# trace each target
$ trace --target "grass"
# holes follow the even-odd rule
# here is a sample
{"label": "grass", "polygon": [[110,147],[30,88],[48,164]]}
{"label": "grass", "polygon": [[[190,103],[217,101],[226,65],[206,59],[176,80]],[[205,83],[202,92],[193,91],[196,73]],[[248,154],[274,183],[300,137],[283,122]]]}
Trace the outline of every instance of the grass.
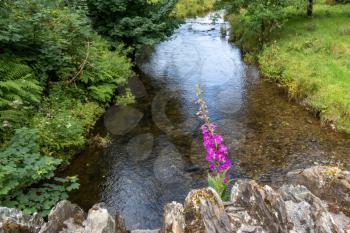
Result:
{"label": "grass", "polygon": [[211,10],[213,9],[215,0],[179,0],[176,6],[175,13],[176,16],[180,18],[194,17],[203,15],[207,13]]}
{"label": "grass", "polygon": [[299,100],[314,112],[318,113],[323,123],[328,123],[334,125],[338,130],[350,133],[350,20],[350,5],[336,5],[332,6],[320,3],[314,6],[314,16],[311,18],[296,15],[290,18],[282,29],[273,35],[273,39],[263,50],[259,57],[262,75],[278,82],[287,87],[290,97]]}

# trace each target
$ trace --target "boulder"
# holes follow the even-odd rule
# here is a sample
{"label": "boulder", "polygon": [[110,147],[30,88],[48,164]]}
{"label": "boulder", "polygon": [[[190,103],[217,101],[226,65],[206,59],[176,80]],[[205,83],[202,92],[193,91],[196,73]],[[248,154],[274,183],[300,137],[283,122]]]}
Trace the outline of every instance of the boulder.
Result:
{"label": "boulder", "polygon": [[12,208],[0,207],[0,233],[35,233],[39,232],[41,227],[44,223],[44,220],[37,214],[35,214],[31,216],[27,215],[20,211]]}
{"label": "boulder", "polygon": [[285,207],[286,207],[289,226],[291,226],[290,232],[307,233],[312,229],[316,232],[329,233],[337,233],[344,232],[344,230],[337,226],[332,216],[328,211],[325,204],[317,197],[309,191],[306,187],[298,185],[297,186],[291,185],[283,185],[279,190],[285,202]]}
{"label": "boulder", "polygon": [[348,216],[350,216],[350,172],[340,170],[339,168],[327,166],[315,166],[310,168],[302,170],[290,172],[287,175],[291,182],[295,184],[299,184],[304,186],[317,196],[323,200],[327,200],[329,207],[333,212],[337,212],[341,211]]}
{"label": "boulder", "polygon": [[185,226],[184,211],[183,205],[175,202],[174,202],[167,204],[164,208],[163,221],[162,230],[161,228],[160,233],[183,233],[184,231]]}
{"label": "boulder", "polygon": [[232,223],[238,232],[240,230],[243,232],[242,228],[256,228],[256,230],[251,232],[265,232],[266,230],[269,232],[288,232],[288,224],[287,211],[281,195],[273,190],[271,187],[267,186],[262,187],[254,181],[243,180],[239,180],[233,187],[231,191],[231,201],[235,207],[242,208],[237,212],[231,211],[231,219],[236,220]]}
{"label": "boulder", "polygon": [[84,223],[85,229],[84,228],[84,233],[126,233],[128,232],[125,228],[124,222],[123,221],[116,211],[112,211],[107,208],[104,203],[100,203],[95,205],[89,210],[87,218]]}
{"label": "boulder", "polygon": [[188,233],[218,233],[216,232],[225,233],[232,232],[230,226],[229,218],[224,208],[223,202],[219,196],[216,191],[211,188],[204,188],[206,189],[192,190],[186,198],[184,207],[185,221],[185,232]]}
{"label": "boulder", "polygon": [[[50,211],[48,218],[48,222],[44,224],[45,225],[41,228],[40,233],[46,233],[59,232],[65,228],[66,228],[68,224],[70,227],[76,229],[80,227],[78,226],[82,226],[84,219],[85,221],[86,216],[85,212],[78,206],[75,204],[73,204],[69,201],[65,200],[58,203],[57,203],[55,207]],[[66,226],[66,222],[67,220],[67,224]]]}
{"label": "boulder", "polygon": [[318,233],[347,233],[350,228],[350,219],[344,215],[334,214],[328,211],[327,204],[308,190],[305,186],[297,185],[284,185],[276,191],[267,185],[263,186],[258,185],[255,181],[243,180],[239,180],[233,187],[231,193],[231,202],[226,205],[225,209],[229,216],[233,232],[278,232],[301,233],[307,233],[311,232]]}

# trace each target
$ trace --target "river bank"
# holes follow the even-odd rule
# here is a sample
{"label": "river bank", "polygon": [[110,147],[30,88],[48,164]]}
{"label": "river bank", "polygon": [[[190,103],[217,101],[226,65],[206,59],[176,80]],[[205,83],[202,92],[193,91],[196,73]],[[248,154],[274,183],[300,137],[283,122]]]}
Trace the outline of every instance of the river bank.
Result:
{"label": "river bank", "polygon": [[350,68],[349,64],[350,51],[349,47],[350,39],[349,15],[350,11],[350,5],[344,4],[329,5],[319,1],[314,7],[313,17],[300,16],[300,13],[290,14],[282,28],[277,30],[270,36],[269,41],[264,46],[257,56],[261,71],[262,76],[274,81],[286,88],[289,98],[295,100],[303,105],[321,119],[321,124],[330,126],[334,129],[350,134],[350,98],[348,92],[350,85]]}

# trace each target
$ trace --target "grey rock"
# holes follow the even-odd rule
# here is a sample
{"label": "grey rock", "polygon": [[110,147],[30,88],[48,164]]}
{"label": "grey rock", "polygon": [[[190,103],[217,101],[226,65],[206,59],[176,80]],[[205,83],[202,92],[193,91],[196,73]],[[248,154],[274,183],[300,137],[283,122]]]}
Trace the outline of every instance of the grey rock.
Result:
{"label": "grey rock", "polygon": [[160,233],[183,233],[184,231],[185,226],[184,211],[183,205],[175,202],[173,202],[168,204],[164,207],[163,222],[162,229],[161,227]]}
{"label": "grey rock", "polygon": [[291,185],[283,185],[279,190],[286,204],[287,214],[289,222],[292,227],[291,232],[305,233],[312,232],[332,233],[345,232],[337,226],[332,216],[328,211],[325,204],[317,197],[309,191],[306,187],[298,185],[297,186]]}
{"label": "grey rock", "polygon": [[100,203],[95,205],[89,210],[87,218],[84,223],[85,228],[83,233],[126,233],[127,231],[125,228],[124,224],[119,215],[114,211],[109,210],[105,205],[104,203]]}
{"label": "grey rock", "polygon": [[258,224],[268,230],[268,232],[288,232],[288,226],[287,211],[283,200],[281,195],[274,191],[271,187],[267,186],[261,187],[255,181],[239,180],[233,187],[231,193],[231,200],[236,206],[243,207],[247,208],[249,215],[252,220],[243,222],[243,223],[248,224]]}
{"label": "grey rock", "polygon": [[310,168],[303,170],[299,172],[291,172],[287,174],[287,175],[292,183],[302,185],[308,188],[310,191],[323,200],[326,200],[330,206],[330,208],[334,210],[333,212],[337,212],[342,211],[348,216],[350,216],[350,173],[346,171],[343,171],[336,167],[324,166],[315,166]]}
{"label": "grey rock", "polygon": [[160,230],[158,229],[154,230],[132,230],[131,233],[159,233]]}
{"label": "grey rock", "polygon": [[[44,224],[45,225],[41,228],[40,233],[46,233],[59,232],[65,228],[67,227],[65,223],[65,220],[72,227],[73,225],[77,225],[76,228],[78,228],[78,226],[82,226],[84,220],[85,220],[86,216],[85,212],[78,206],[75,204],[73,204],[69,201],[65,200],[58,203],[57,203],[55,207],[50,211],[48,218],[48,222]],[[66,220],[71,220],[69,221]]]}
{"label": "grey rock", "polygon": [[44,220],[37,214],[35,214],[31,216],[27,215],[20,211],[12,208],[0,207],[0,233],[35,233],[39,232],[40,228],[44,224]]}
{"label": "grey rock", "polygon": [[223,202],[219,196],[216,191],[211,188],[204,188],[206,189],[192,190],[186,198],[184,207],[185,219],[185,232],[188,233],[218,233],[216,232],[225,233],[232,232],[230,225],[229,218],[224,208]]}

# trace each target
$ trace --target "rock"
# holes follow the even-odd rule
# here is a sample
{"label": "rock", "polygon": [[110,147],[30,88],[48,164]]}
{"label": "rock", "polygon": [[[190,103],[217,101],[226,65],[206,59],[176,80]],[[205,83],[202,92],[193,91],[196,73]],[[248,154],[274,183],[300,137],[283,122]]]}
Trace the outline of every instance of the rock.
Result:
{"label": "rock", "polygon": [[124,135],[130,131],[137,126],[138,122],[142,119],[143,115],[144,114],[135,108],[127,106],[113,106],[109,109],[108,109],[104,116],[104,124],[106,128],[111,134],[116,135]]}
{"label": "rock", "polygon": [[[248,226],[253,224],[255,225],[259,224],[257,228],[263,228],[268,230],[268,232],[288,232],[288,224],[287,213],[284,202],[281,195],[274,191],[271,187],[267,186],[261,187],[254,181],[240,180],[233,187],[231,193],[231,201],[235,206],[240,207],[246,209],[246,213],[241,211],[241,214],[246,215],[243,222],[239,226],[239,222],[235,222],[234,224],[236,228],[239,227],[237,230],[248,225]],[[263,232],[263,229],[260,230]]]}
{"label": "rock", "polygon": [[214,189],[210,188],[204,188],[206,189],[192,190],[186,198],[184,207],[185,219],[185,233],[215,233],[219,232],[222,233],[231,232],[229,219],[221,199]]}
{"label": "rock", "polygon": [[154,142],[154,138],[152,134],[151,133],[147,133],[145,134],[141,134],[134,137],[129,141],[127,147],[127,151],[129,156],[135,158],[136,161],[142,161],[148,158],[151,154],[153,147]]}
{"label": "rock", "polygon": [[111,211],[106,207],[104,203],[100,203],[95,205],[89,210],[87,218],[85,222],[84,223],[85,228],[84,233],[126,233],[127,231],[125,228],[124,224],[120,217],[115,211]]}
{"label": "rock", "polygon": [[185,226],[184,211],[183,205],[175,202],[174,202],[167,204],[164,209],[162,230],[161,228],[160,233],[183,233],[184,231]]}
{"label": "rock", "polygon": [[155,229],[157,230],[134,230],[130,232],[132,233],[159,233],[159,229]]}
{"label": "rock", "polygon": [[289,224],[292,227],[291,232],[306,233],[310,232],[310,229],[314,229],[315,232],[330,233],[336,233],[345,232],[336,225],[334,220],[332,216],[328,211],[324,203],[317,197],[310,192],[306,187],[298,185],[297,186],[291,185],[283,185],[279,190],[285,202]]}
{"label": "rock", "polygon": [[297,184],[303,185],[309,189],[310,191],[323,200],[326,200],[330,204],[330,208],[335,210],[333,212],[342,211],[348,216],[350,216],[350,172],[340,170],[339,168],[327,166],[315,166],[310,168],[303,170],[299,172],[291,172],[287,174],[292,183]]}
{"label": "rock", "polygon": [[31,216],[27,215],[20,211],[15,209],[3,207],[0,207],[0,233],[35,233],[39,232],[41,227],[44,223],[44,220],[37,214],[35,214]]}
{"label": "rock", "polygon": [[82,226],[84,220],[85,220],[86,216],[85,212],[78,206],[74,204],[73,204],[69,201],[65,200],[56,204],[56,205],[50,212],[48,218],[48,222],[44,224],[45,225],[41,228],[40,233],[46,233],[59,232],[63,229],[67,227],[65,223],[65,221],[67,221],[67,225],[68,223],[72,229],[73,225],[78,225],[74,227],[78,229],[78,226]]}

